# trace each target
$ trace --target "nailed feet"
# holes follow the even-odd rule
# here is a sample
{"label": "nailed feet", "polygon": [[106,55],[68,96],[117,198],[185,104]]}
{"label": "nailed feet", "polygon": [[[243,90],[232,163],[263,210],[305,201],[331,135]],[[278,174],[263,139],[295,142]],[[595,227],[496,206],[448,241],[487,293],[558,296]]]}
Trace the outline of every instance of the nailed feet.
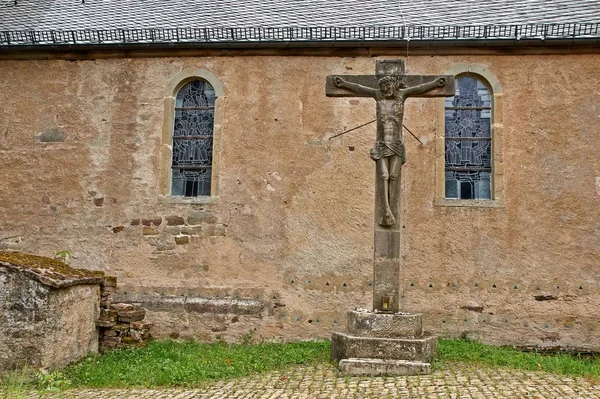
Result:
{"label": "nailed feet", "polygon": [[385,215],[381,217],[379,225],[383,226],[393,226],[395,223],[395,219],[392,212],[390,208],[388,207],[385,212]]}

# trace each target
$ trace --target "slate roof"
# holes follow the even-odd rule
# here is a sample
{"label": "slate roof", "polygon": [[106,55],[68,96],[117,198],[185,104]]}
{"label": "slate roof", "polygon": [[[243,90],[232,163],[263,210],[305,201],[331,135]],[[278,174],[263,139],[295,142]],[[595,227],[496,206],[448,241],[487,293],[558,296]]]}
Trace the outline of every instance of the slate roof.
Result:
{"label": "slate roof", "polygon": [[[18,42],[33,44],[127,42],[197,40],[239,41],[244,40],[289,40],[366,39],[370,40],[448,38],[485,38],[556,37],[600,37],[600,0],[186,0],[0,0],[0,44],[14,44]],[[80,32],[85,31],[120,31],[108,37],[64,35],[60,32]],[[198,31],[188,38],[184,29],[214,29],[203,39]],[[6,33],[25,30],[30,32],[28,37]],[[128,35],[136,31],[141,32],[141,37]],[[51,32],[55,35],[45,36],[37,32]],[[522,26],[508,31],[505,26]],[[165,30],[175,32],[160,36]],[[369,29],[381,29],[371,34]],[[284,33],[285,28],[293,33]]]}

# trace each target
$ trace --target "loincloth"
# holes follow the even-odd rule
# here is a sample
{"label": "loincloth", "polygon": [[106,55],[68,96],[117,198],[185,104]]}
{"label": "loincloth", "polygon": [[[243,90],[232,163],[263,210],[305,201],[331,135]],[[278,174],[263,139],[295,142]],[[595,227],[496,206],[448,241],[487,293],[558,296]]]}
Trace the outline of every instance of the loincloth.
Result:
{"label": "loincloth", "polygon": [[372,159],[376,161],[382,158],[389,157],[395,155],[399,156],[402,160],[403,164],[405,160],[405,149],[403,143],[401,139],[398,139],[390,143],[383,141],[377,141],[374,146],[371,150],[370,154]]}

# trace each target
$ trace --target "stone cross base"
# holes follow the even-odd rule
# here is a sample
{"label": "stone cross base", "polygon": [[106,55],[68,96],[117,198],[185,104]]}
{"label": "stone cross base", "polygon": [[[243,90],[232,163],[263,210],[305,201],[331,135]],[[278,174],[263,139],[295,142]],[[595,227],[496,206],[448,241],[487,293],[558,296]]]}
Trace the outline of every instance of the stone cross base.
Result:
{"label": "stone cross base", "polygon": [[345,375],[369,375],[384,376],[429,374],[431,370],[431,362],[437,351],[437,337],[423,335],[421,314],[392,313],[388,314],[363,311],[349,311],[347,315],[348,319],[348,333],[332,333],[331,359],[338,363],[340,372]]}

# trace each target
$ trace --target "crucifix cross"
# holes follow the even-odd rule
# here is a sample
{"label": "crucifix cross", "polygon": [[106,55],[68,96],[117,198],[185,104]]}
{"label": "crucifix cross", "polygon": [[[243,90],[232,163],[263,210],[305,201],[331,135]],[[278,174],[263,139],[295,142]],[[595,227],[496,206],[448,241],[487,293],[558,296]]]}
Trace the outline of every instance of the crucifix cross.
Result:
{"label": "crucifix cross", "polygon": [[376,100],[377,112],[377,135],[375,144],[371,151],[371,157],[376,163],[375,224],[374,241],[373,310],[385,312],[399,312],[400,229],[401,169],[406,160],[405,149],[402,138],[402,126],[405,100],[410,97],[438,97],[455,95],[454,76],[405,75],[404,60],[376,60],[376,75],[361,75],[327,76],[326,85],[326,95],[332,97],[369,97]]}

